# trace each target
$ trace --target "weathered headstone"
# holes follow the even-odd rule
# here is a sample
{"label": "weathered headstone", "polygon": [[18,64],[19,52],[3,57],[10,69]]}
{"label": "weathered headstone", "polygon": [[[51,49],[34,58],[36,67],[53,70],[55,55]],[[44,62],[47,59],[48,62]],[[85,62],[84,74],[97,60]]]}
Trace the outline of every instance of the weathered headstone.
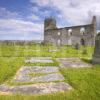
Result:
{"label": "weathered headstone", "polygon": [[100,64],[100,33],[96,36],[95,41],[95,45],[93,57],[93,63],[95,63]]}

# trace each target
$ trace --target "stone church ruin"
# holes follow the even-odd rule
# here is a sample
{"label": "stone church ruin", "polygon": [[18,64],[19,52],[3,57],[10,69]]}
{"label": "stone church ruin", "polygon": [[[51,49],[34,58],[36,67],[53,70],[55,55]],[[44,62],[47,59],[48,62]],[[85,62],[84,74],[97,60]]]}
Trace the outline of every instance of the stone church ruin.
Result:
{"label": "stone church ruin", "polygon": [[75,44],[84,45],[90,45],[90,46],[95,44],[96,27],[96,18],[94,15],[92,21],[90,24],[84,25],[74,26],[61,28],[57,28],[56,21],[54,18],[46,18],[44,22],[44,43],[46,44],[61,45],[77,45]]}

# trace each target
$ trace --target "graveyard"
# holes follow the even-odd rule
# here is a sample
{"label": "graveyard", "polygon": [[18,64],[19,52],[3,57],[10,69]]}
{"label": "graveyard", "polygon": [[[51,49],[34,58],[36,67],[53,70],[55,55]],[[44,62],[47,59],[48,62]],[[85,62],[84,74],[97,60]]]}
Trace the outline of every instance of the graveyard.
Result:
{"label": "graveyard", "polygon": [[100,0],[0,0],[0,100],[100,100],[100,9]]}
{"label": "graveyard", "polygon": [[61,46],[45,45],[41,44],[21,45],[8,45],[0,44],[0,96],[0,100],[99,100],[100,96],[100,64],[96,63],[94,64],[92,60],[93,60],[93,56],[97,57],[94,55],[94,51],[97,53],[95,54],[99,56],[99,55],[95,49],[96,46],[79,46],[81,47],[70,46],[64,45],[66,46]]}

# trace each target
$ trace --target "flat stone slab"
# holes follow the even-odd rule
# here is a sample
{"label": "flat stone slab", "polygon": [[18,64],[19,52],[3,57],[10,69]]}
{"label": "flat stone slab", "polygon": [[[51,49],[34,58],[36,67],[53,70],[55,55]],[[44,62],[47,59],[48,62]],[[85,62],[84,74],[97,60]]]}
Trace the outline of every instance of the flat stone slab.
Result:
{"label": "flat stone slab", "polygon": [[36,59],[45,60],[49,60],[53,58],[51,57],[31,57],[31,59]]}
{"label": "flat stone slab", "polygon": [[57,83],[48,83],[44,84],[46,83],[37,84],[29,85],[15,86],[10,86],[3,84],[4,85],[0,85],[0,94],[8,94],[6,95],[13,94],[44,94],[53,93],[65,91],[71,90],[72,88],[70,85],[64,82],[61,82]]}
{"label": "flat stone slab", "polygon": [[49,50],[49,52],[57,52],[59,50]]}
{"label": "flat stone slab", "polygon": [[31,59],[25,60],[25,63],[38,63],[36,62],[45,63],[53,63],[53,59],[52,61],[51,57],[32,57]]}
{"label": "flat stone slab", "polygon": [[51,67],[53,66],[46,66],[42,67],[38,66],[24,66],[20,68],[18,72],[18,74],[22,74],[35,73],[51,73],[55,72],[55,73],[59,71],[59,67],[55,66]]}
{"label": "flat stone slab", "polygon": [[36,59],[32,59],[30,60],[26,60],[25,63],[39,63],[37,62],[44,63],[53,63],[53,61],[51,60],[44,60]]}
{"label": "flat stone slab", "polygon": [[60,67],[65,68],[69,67],[76,68],[81,68],[88,67],[92,67],[92,65],[83,61],[79,58],[60,58],[56,59],[60,62]]}
{"label": "flat stone slab", "polygon": [[32,82],[46,82],[59,81],[63,81],[64,79],[64,77],[59,73],[55,73],[53,74],[49,74],[44,76],[36,77],[31,79]]}
{"label": "flat stone slab", "polygon": [[30,66],[25,66],[23,67],[18,71],[16,75],[12,81],[13,82],[17,83],[15,82],[22,83],[26,83],[33,82],[31,83],[45,82],[59,81],[63,81],[64,79],[63,75],[61,73],[60,75],[59,68],[58,67],[54,67],[46,66],[47,67],[33,66],[34,67]]}
{"label": "flat stone slab", "polygon": [[18,77],[14,78],[13,82],[24,83],[33,83],[44,82],[42,83],[47,82],[60,81],[64,81],[64,77],[59,73],[54,73],[56,74],[49,74],[37,77],[35,77],[24,75],[16,76]]}
{"label": "flat stone slab", "polygon": [[25,50],[23,51],[30,52],[28,51],[40,52],[42,50],[35,50],[27,49],[29,50]]}

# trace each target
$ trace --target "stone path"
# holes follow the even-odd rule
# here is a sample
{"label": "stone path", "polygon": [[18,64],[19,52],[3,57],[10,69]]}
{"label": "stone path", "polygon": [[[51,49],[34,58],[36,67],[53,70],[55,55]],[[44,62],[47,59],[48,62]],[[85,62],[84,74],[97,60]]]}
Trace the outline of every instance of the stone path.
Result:
{"label": "stone path", "polygon": [[49,50],[49,52],[57,52],[59,50],[54,49],[56,50]]}
{"label": "stone path", "polygon": [[63,67],[66,68],[67,67],[78,68],[91,67],[92,65],[83,61],[79,58],[60,58],[56,59],[60,62],[60,67],[63,68]]}
{"label": "stone path", "polygon": [[[72,89],[72,87],[68,84],[64,82],[64,78],[62,74],[60,73],[59,68],[60,67],[54,66],[41,66],[43,67],[39,66],[24,66],[20,68],[18,72],[17,72],[15,76],[11,81],[11,83],[15,84],[17,83],[21,84],[17,86],[15,85],[11,86],[4,84],[0,85],[0,94],[19,94],[17,93],[22,94],[40,94],[53,93],[57,92],[66,91]],[[31,63],[39,62],[46,63],[53,63],[53,61],[51,57],[33,57],[30,59],[25,60],[26,63],[30,62]],[[28,84],[31,83],[31,85]],[[26,86],[25,84],[26,82]]]}
{"label": "stone path", "polygon": [[27,83],[34,82],[32,83],[45,82],[59,81],[63,81],[64,79],[64,78],[60,73],[58,67],[52,67],[48,66],[50,67],[46,66],[47,67],[33,66],[34,67],[30,66],[24,66],[26,67],[22,67],[17,73],[14,79],[13,78],[13,82]]}
{"label": "stone path", "polygon": [[45,63],[53,63],[52,59],[50,58],[52,57],[32,57],[31,59],[27,60],[25,60],[25,63],[38,63],[36,62]]}
{"label": "stone path", "polygon": [[46,83],[36,84],[28,85],[14,86],[10,86],[3,84],[4,85],[0,85],[0,88],[1,94],[9,94],[7,95],[12,94],[17,94],[15,93],[20,94],[42,94],[53,93],[62,91],[66,91],[72,89],[72,87],[68,84],[64,82],[60,82],[58,83]]}

